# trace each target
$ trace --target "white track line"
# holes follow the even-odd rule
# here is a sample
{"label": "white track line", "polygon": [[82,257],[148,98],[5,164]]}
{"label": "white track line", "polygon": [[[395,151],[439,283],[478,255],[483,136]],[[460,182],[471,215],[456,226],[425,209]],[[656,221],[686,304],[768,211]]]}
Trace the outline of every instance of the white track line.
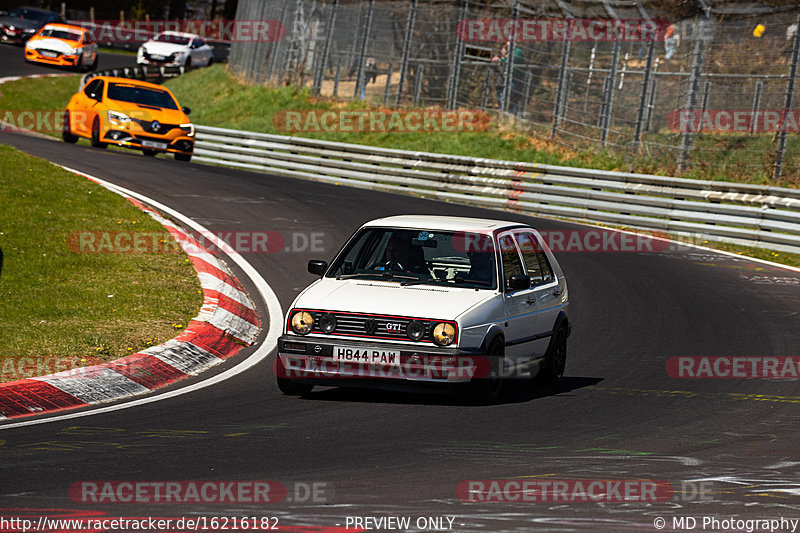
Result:
{"label": "white track line", "polygon": [[[277,340],[281,333],[283,318],[283,313],[277,297],[267,282],[243,257],[234,250],[225,247],[227,254],[253,282],[263,299],[267,308],[269,327],[266,338],[253,354],[237,365],[205,380],[174,390],[117,404],[79,412],[63,414],[50,417],[7,424],[0,424],[0,430],[41,424],[83,417],[125,409],[179,396],[215,385],[235,376],[251,368],[266,358],[277,347]],[[64,169],[94,180],[112,191],[135,198],[162,212],[170,215],[184,224],[206,235],[222,251],[223,243],[212,233],[203,226],[177,211],[148,197],[116,185],[96,177],[62,165]]]}

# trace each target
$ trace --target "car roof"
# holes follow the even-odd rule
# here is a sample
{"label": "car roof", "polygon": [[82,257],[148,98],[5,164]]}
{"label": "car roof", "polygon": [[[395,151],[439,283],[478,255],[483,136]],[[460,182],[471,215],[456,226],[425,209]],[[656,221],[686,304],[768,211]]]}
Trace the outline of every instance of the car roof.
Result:
{"label": "car roof", "polygon": [[153,38],[153,39],[159,35],[172,35],[187,38],[200,38],[200,36],[196,34],[177,31],[170,30],[166,30],[158,33]]}
{"label": "car roof", "polygon": [[44,26],[44,28],[53,28],[64,29],[75,30],[73,31],[84,33],[88,31],[84,28],[80,26],[76,25],[69,24],[63,23],[49,23]]}
{"label": "car roof", "polygon": [[108,76],[94,76],[86,82],[89,83],[97,79],[101,79],[107,82],[113,82],[137,85],[149,88],[157,89],[165,91],[170,92],[168,88],[157,84],[135,79],[118,77]]}
{"label": "car roof", "polygon": [[363,227],[393,227],[409,229],[421,229],[428,230],[433,229],[441,231],[483,231],[488,232],[515,227],[526,227],[525,224],[510,221],[462,217],[431,215],[397,215],[378,219],[367,222]]}

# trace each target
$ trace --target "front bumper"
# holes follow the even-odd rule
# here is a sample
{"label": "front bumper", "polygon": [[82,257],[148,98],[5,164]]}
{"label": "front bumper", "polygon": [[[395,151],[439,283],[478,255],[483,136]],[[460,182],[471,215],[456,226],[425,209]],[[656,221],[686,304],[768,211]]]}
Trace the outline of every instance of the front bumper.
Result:
{"label": "front bumper", "polygon": [[[481,377],[486,360],[481,350],[451,348],[346,340],[337,341],[315,337],[303,337],[291,335],[284,335],[278,339],[278,377],[296,382],[328,386],[365,385],[369,382],[399,383],[454,384],[468,383],[473,377]],[[399,360],[394,365],[379,362],[347,361],[334,359],[334,351],[337,346],[357,348],[375,353],[388,351],[399,352]]]}
{"label": "front bumper", "polygon": [[25,53],[25,58],[27,61],[58,66],[70,67],[74,67],[78,65],[79,57],[78,55],[73,55],[59,54],[55,57],[50,57],[43,55],[36,50],[26,48]]}
{"label": "front bumper", "polygon": [[[179,136],[174,138],[162,137],[121,129],[110,129],[104,135],[102,141],[129,148],[141,150],[143,149],[161,152],[185,154],[193,154],[194,142],[193,138],[186,136]],[[158,145],[148,144],[149,143],[158,143]]]}

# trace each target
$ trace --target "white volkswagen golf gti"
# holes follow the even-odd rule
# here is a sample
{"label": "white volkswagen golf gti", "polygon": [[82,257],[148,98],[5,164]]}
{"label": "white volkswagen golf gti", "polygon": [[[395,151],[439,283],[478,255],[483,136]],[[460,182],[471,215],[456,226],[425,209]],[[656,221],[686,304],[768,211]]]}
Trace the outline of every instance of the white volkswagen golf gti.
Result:
{"label": "white volkswagen golf gti", "polygon": [[305,395],[316,385],[405,388],[423,384],[428,388],[467,383],[481,401],[497,401],[504,380],[512,378],[558,381],[564,373],[570,328],[566,277],[538,231],[521,223],[468,218],[406,215],[372,220],[358,229],[332,261],[310,260],[308,270],[319,277],[296,298],[287,314],[284,334],[280,338],[275,366],[278,388],[286,394]]}

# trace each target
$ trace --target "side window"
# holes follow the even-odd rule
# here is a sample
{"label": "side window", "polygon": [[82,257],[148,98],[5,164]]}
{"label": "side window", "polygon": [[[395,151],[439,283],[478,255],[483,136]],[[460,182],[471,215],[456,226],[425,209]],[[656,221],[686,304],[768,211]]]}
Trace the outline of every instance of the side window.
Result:
{"label": "side window", "polygon": [[87,32],[86,32],[83,39],[83,43],[87,45],[93,44],[96,42],[95,41],[91,33]]}
{"label": "side window", "polygon": [[101,82],[101,80],[94,80],[89,82],[84,89],[84,93],[87,97],[91,97],[90,95],[97,92],[97,89]]}
{"label": "side window", "polygon": [[516,234],[516,238],[520,248],[527,270],[528,275],[531,277],[531,285],[534,286],[546,284],[552,282],[554,278],[550,265],[544,252],[533,234],[525,232]]}
{"label": "side window", "polygon": [[503,278],[506,283],[514,275],[523,275],[524,273],[520,257],[513,239],[510,234],[500,235],[499,244],[503,266]]}

